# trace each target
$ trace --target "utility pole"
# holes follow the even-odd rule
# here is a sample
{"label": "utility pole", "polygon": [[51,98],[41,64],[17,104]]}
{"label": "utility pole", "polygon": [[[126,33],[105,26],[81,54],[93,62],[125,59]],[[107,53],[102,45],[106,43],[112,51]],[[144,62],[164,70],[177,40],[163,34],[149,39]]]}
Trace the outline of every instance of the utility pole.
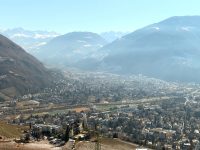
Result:
{"label": "utility pole", "polygon": [[96,139],[95,146],[95,150],[101,150],[101,143],[100,136],[99,132],[97,128],[97,124],[95,124],[95,133]]}
{"label": "utility pole", "polygon": [[99,134],[97,132],[97,136],[96,139],[97,137],[96,141],[97,140],[95,144],[95,150],[101,150],[101,146]]}

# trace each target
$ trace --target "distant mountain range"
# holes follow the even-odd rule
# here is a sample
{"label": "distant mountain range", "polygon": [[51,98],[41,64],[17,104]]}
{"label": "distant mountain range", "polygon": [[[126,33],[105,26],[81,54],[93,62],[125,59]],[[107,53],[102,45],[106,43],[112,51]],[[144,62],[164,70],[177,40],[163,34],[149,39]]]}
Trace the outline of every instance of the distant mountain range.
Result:
{"label": "distant mountain range", "polygon": [[96,60],[101,59],[97,54],[97,50],[107,44],[107,41],[104,39],[99,35],[95,33],[89,32],[72,32],[64,35],[59,36],[51,40],[46,44],[38,49],[38,54],[37,52],[35,56],[45,63],[45,64],[52,65],[58,67],[78,67],[82,60],[84,60],[90,58],[92,58]]}
{"label": "distant mountain range", "polygon": [[37,90],[39,89],[47,86],[51,84],[52,79],[50,75],[48,70],[35,58],[26,52],[20,47],[5,37],[1,35],[0,36],[0,101],[3,99],[8,99],[8,98],[19,94],[23,94],[29,91],[30,90]]}
{"label": "distant mountain range", "polygon": [[[60,68],[71,67],[83,70],[104,71],[108,72],[128,75],[133,74],[141,74],[152,77],[171,81],[200,82],[200,25],[200,16],[184,16],[178,17],[172,17],[158,23],[152,24],[128,34],[124,33],[110,32],[106,32],[99,35],[95,33],[87,32],[73,32],[62,35],[52,32],[37,32],[30,36],[34,39],[45,39],[39,45],[33,48],[27,48],[30,53],[34,55],[46,64],[52,66]],[[20,40],[22,41],[17,44],[24,45],[24,38],[13,38],[16,37],[22,37],[28,35],[23,32],[18,32],[23,29],[15,29],[17,34],[11,34],[7,31],[3,34],[7,33],[7,36],[15,41]]]}
{"label": "distant mountain range", "polygon": [[22,28],[16,28],[12,29],[0,30],[0,34],[1,34],[7,37],[19,45],[23,48],[28,52],[32,54],[34,54],[36,53],[38,48],[43,45],[45,44],[50,40],[55,37],[59,35],[59,34],[55,32],[41,31],[34,31],[26,30]]}
{"label": "distant mountain range", "polygon": [[148,26],[138,30],[123,37],[105,46],[98,51],[106,56],[99,62],[99,69],[122,74],[141,74],[172,81],[183,81],[190,82],[195,81],[200,82],[200,40],[200,16],[185,16],[181,17],[173,17],[157,23]]}
{"label": "distant mountain range", "polygon": [[[62,35],[61,34],[54,32],[44,31],[40,30],[36,31],[27,30],[20,27],[19,28],[7,29],[6,30],[0,29],[0,34],[1,34],[7,37],[15,42],[23,48],[30,53],[34,54],[37,53],[38,49],[52,39],[60,35]],[[102,38],[104,38],[107,42],[111,42],[122,37],[123,36],[129,33],[130,32],[125,32],[110,31],[106,32],[103,32],[99,34]]]}

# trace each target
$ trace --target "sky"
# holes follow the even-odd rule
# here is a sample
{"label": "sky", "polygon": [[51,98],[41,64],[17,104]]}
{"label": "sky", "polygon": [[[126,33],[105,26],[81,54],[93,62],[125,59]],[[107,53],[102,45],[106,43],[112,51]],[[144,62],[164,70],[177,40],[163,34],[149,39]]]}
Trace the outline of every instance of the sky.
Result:
{"label": "sky", "polygon": [[0,29],[14,28],[18,27],[22,27],[29,30],[41,30],[54,31],[60,33],[65,33],[75,31],[89,31],[99,33],[109,31],[120,31],[124,32],[129,31],[129,32],[143,27],[150,24],[158,22],[170,17],[175,16],[196,15],[200,15],[200,10],[199,8],[200,4],[200,0],[0,0]]}

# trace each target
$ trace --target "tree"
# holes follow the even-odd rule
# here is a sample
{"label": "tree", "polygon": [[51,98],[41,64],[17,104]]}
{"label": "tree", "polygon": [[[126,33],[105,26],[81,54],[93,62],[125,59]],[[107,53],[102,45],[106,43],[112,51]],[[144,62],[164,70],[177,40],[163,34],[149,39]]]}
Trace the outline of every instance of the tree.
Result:
{"label": "tree", "polygon": [[140,104],[136,107],[140,110],[144,110],[144,108],[143,104]]}
{"label": "tree", "polygon": [[67,127],[65,131],[65,141],[67,142],[69,139],[70,128],[68,124]]}

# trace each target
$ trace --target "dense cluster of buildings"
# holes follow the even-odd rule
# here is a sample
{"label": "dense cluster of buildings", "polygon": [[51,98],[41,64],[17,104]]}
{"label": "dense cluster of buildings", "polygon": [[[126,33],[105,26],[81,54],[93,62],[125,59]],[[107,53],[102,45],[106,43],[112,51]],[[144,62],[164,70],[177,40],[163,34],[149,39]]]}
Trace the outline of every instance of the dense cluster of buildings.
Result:
{"label": "dense cluster of buildings", "polygon": [[152,148],[161,149],[163,148],[168,149],[194,149],[200,145],[200,112],[198,108],[200,107],[200,102],[198,98],[194,99],[190,99],[181,97],[183,98],[176,98],[158,102],[155,105],[153,102],[142,104],[135,104],[118,107],[117,109],[108,111],[100,111],[92,108],[86,112],[80,112],[70,111],[67,113],[50,114],[40,115],[21,116],[12,120],[10,123],[17,124],[23,124],[30,125],[31,136],[38,139],[44,138],[44,136],[50,138],[51,142],[56,139],[61,142],[70,139],[68,138],[83,140],[90,139],[96,131],[103,137],[118,138]]}
{"label": "dense cluster of buildings", "polygon": [[[200,86],[195,84],[186,84],[168,83],[163,81],[149,78],[140,75],[126,78],[110,74],[99,74],[71,74],[65,78],[59,78],[55,83],[53,87],[46,88],[41,92],[34,94],[29,94],[16,98],[12,101],[0,103],[0,117],[4,118],[7,115],[15,115],[16,117],[9,120],[9,123],[15,124],[28,125],[30,128],[26,135],[27,139],[31,138],[37,140],[47,138],[53,144],[62,145],[70,139],[77,140],[85,140],[94,137],[96,133],[105,137],[118,138],[152,148],[161,149],[194,149],[200,147],[200,113],[199,109],[200,105]],[[48,112],[54,109],[67,109],[72,106],[75,107],[81,105],[90,109],[85,112],[80,112],[70,111],[66,113],[48,113],[44,114],[41,112]],[[98,109],[99,104],[103,103],[102,107],[109,105],[108,109]],[[163,96],[168,98],[162,99]],[[147,99],[144,101],[141,99]]]}
{"label": "dense cluster of buildings", "polygon": [[95,73],[72,73],[66,77],[57,77],[57,79],[52,87],[49,87],[35,94],[31,94],[18,98],[19,100],[24,99],[34,99],[34,100],[46,103],[46,101],[56,103],[80,104],[85,104],[89,102],[91,97],[93,97],[95,102],[99,102],[100,100],[105,99],[108,101],[120,101],[123,99],[133,100],[143,98],[149,97],[170,96],[176,93],[181,90],[179,85],[175,83],[171,83],[165,82],[161,80],[150,78],[140,75],[136,76],[124,77],[116,75],[111,74]]}

